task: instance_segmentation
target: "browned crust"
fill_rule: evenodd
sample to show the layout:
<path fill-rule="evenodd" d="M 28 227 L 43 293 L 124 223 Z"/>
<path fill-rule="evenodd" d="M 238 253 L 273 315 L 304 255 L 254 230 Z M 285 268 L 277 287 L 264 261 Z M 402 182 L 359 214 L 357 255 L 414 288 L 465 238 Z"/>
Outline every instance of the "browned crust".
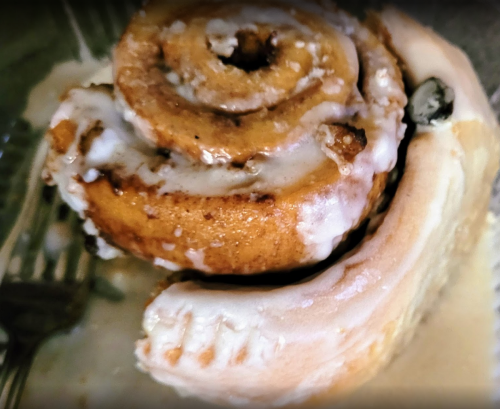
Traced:
<path fill-rule="evenodd" d="M 301 266 L 306 255 L 306 249 L 295 227 L 298 222 L 298 213 L 303 202 L 308 200 L 313 193 L 313 187 L 309 185 L 287 195 L 279 196 L 265 195 L 255 198 L 245 195 L 217 197 L 197 197 L 178 193 L 158 196 L 154 190 L 148 189 L 136 180 L 130 179 L 117 186 L 107 176 L 89 184 L 82 183 L 85 189 L 89 206 L 87 215 L 110 242 L 142 258 L 150 260 L 160 258 L 171 261 L 186 269 L 196 267 L 185 253 L 190 249 L 203 251 L 203 262 L 215 274 L 251 274 L 276 270 L 286 270 Z M 374 186 L 368 198 L 368 202 L 361 220 L 368 214 L 385 185 L 386 173 L 374 177 Z M 165 250 L 163 244 L 176 244 L 172 251 Z M 324 175 L 327 180 L 332 178 Z"/>
<path fill-rule="evenodd" d="M 62 120 L 53 128 L 48 131 L 47 137 L 51 144 L 52 149 L 58 154 L 61 155 L 66 154 L 69 148 L 74 141 L 75 135 L 77 129 L 77 125 L 73 121 L 67 120 Z"/>

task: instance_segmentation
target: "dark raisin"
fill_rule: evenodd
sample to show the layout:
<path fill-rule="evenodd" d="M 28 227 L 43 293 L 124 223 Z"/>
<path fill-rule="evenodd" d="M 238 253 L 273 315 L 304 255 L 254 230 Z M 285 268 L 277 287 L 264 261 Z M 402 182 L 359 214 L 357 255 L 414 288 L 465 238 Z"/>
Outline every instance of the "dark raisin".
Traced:
<path fill-rule="evenodd" d="M 428 125 L 435 121 L 443 121 L 450 117 L 453 112 L 455 94 L 452 88 L 447 85 L 440 79 L 433 77 L 428 79 L 418 86 L 410 99 L 408 109 L 410 117 L 415 123 L 423 125 Z"/>

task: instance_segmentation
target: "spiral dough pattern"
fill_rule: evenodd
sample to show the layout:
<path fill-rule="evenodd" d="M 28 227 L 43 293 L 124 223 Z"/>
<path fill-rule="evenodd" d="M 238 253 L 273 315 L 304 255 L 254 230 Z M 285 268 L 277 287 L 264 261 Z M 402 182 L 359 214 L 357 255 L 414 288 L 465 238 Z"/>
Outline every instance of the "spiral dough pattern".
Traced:
<path fill-rule="evenodd" d="M 250 274 L 301 267 L 324 259 L 369 215 L 386 184 L 387 175 L 396 164 L 398 145 L 404 134 L 403 108 L 406 103 L 401 74 L 394 58 L 373 34 L 352 17 L 336 7 L 307 2 L 208 2 L 152 2 L 135 15 L 114 52 L 114 90 L 97 88 L 71 90 L 53 120 L 50 134 L 53 150 L 49 167 L 52 178 L 64 189 L 72 185 L 70 196 L 83 217 L 88 218 L 87 229 L 108 245 L 124 249 L 172 270 L 190 268 L 213 274 Z"/>

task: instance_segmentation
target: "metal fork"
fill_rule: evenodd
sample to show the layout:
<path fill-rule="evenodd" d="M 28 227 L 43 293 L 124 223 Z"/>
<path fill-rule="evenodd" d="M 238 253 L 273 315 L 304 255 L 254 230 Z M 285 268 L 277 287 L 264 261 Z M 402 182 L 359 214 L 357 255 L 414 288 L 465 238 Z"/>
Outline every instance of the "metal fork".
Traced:
<path fill-rule="evenodd" d="M 31 170 L 26 202 L 15 225 L 0 251 L 0 280 L 4 276 L 0 286 L 0 324 L 8 334 L 9 339 L 3 364 L 0 373 L 0 408 L 17 408 L 37 349 L 48 337 L 58 331 L 69 329 L 82 317 L 88 298 L 93 260 L 91 256 L 83 250 L 83 238 L 81 233 L 75 232 L 78 219 L 62 202 L 54 188 L 44 186 L 40 176 L 47 147 L 44 141 L 40 147 L 36 156 Z"/>

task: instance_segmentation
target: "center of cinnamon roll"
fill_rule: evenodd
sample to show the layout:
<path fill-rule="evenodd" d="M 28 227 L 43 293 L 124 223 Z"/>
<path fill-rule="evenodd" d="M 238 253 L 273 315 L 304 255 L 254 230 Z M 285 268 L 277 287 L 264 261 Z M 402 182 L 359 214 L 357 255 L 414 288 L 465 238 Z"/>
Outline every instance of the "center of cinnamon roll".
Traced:
<path fill-rule="evenodd" d="M 241 164 L 261 154 L 275 154 L 303 142 L 308 136 L 310 128 L 329 121 L 344 121 L 366 105 L 357 87 L 358 63 L 356 45 L 340 28 L 305 10 L 290 7 L 278 1 L 270 5 L 259 2 L 254 4 L 223 2 L 197 3 L 195 7 L 181 7 L 158 24 L 158 14 L 164 12 L 161 5 L 153 4 L 150 11 L 137 18 L 137 23 L 116 49 L 116 82 L 119 100 L 141 136 L 160 146 L 209 165 L 231 162 Z M 336 109 L 313 111 L 322 102 Z M 168 68 L 168 72 L 159 68 L 162 64 Z M 155 31 L 148 28 L 154 21 Z M 147 118 L 147 124 L 139 118 Z"/>
<path fill-rule="evenodd" d="M 247 73 L 268 67 L 273 63 L 277 53 L 277 32 L 275 31 L 268 34 L 264 32 L 264 35 L 248 30 L 241 30 L 236 33 L 237 46 L 233 50 L 230 56 L 218 55 L 219 59 L 226 65 L 232 65 L 247 72 Z"/>

